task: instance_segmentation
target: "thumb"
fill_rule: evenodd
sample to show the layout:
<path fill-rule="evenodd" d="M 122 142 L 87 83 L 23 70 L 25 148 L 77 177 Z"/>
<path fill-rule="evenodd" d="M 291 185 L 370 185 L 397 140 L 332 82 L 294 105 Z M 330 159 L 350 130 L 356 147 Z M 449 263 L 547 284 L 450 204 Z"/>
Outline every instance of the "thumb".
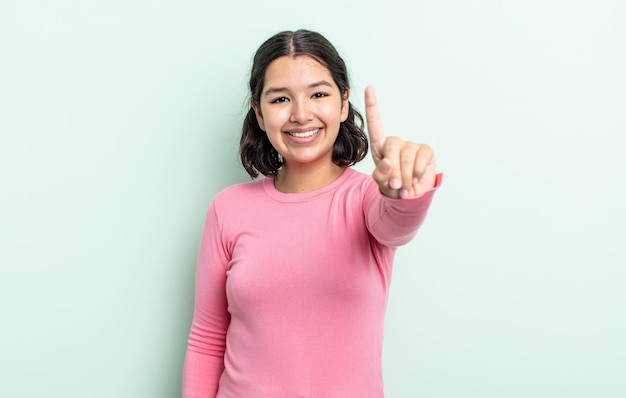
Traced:
<path fill-rule="evenodd" d="M 383 158 L 379 162 L 376 166 L 372 175 L 378 186 L 381 191 L 385 195 L 389 197 L 399 197 L 398 186 L 393 186 L 393 181 L 391 178 L 392 174 L 393 166 L 390 160 Z"/>

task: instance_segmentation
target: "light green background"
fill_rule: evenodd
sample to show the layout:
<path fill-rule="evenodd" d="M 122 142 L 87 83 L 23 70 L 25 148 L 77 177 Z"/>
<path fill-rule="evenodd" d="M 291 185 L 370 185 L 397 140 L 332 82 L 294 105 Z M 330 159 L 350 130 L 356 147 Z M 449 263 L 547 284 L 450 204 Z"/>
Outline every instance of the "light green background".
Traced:
<path fill-rule="evenodd" d="M 495 1 L 338 2 L 182 1 L 4 1 L 0 6 L 0 397 L 131 397 L 162 398 L 179 396 L 182 365 L 192 310 L 195 259 L 206 207 L 218 189 L 247 179 L 237 161 L 238 134 L 246 100 L 245 86 L 252 53 L 265 38 L 280 30 L 304 27 L 322 32 L 336 45 L 348 63 L 353 79 L 353 103 L 363 110 L 363 89 L 368 83 L 376 85 L 386 132 L 433 146 L 445 179 L 419 237 L 398 252 L 387 319 L 384 360 L 387 397 L 626 397 L 626 210 L 624 148 L 626 144 L 626 7 L 624 1 Z M 368 172 L 373 168 L 369 158 L 357 167 Z"/>

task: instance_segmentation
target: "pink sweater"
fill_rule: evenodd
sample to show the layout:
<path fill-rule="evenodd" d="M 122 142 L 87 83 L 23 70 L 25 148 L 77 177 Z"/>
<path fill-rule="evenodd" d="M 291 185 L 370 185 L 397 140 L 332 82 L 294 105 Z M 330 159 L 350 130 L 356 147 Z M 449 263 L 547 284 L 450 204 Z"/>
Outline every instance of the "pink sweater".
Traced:
<path fill-rule="evenodd" d="M 411 240 L 425 217 L 434 192 L 442 180 L 439 174 L 434 189 L 417 198 L 407 199 L 391 199 L 382 195 L 372 177 L 348 168 L 334 183 L 317 191 L 299 194 L 284 194 L 274 188 L 272 179 L 268 178 L 229 187 L 216 195 L 209 209 L 198 256 L 194 315 L 189 338 L 183 377 L 183 398 L 288 398 L 358 398 L 383 398 L 382 361 L 383 325 L 395 248 Z"/>

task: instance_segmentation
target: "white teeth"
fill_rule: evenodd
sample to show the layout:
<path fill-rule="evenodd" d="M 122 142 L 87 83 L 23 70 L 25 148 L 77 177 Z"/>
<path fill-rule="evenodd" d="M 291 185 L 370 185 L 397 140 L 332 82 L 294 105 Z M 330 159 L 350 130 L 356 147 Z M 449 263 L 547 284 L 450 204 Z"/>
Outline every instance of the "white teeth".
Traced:
<path fill-rule="evenodd" d="M 318 129 L 300 133 L 290 132 L 288 133 L 292 136 L 299 138 L 306 138 L 311 136 L 315 134 L 320 130 Z"/>

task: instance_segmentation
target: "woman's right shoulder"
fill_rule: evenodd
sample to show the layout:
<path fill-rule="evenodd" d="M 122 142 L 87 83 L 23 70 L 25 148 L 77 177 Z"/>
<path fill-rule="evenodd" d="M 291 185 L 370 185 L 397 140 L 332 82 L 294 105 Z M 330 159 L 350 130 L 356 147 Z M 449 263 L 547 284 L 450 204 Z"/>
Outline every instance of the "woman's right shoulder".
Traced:
<path fill-rule="evenodd" d="M 213 206 L 223 207 L 225 206 L 230 208 L 235 207 L 235 209 L 239 205 L 249 205 L 250 201 L 259 196 L 264 194 L 264 183 L 262 178 L 257 180 L 231 185 L 217 192 L 214 196 L 212 202 Z"/>

